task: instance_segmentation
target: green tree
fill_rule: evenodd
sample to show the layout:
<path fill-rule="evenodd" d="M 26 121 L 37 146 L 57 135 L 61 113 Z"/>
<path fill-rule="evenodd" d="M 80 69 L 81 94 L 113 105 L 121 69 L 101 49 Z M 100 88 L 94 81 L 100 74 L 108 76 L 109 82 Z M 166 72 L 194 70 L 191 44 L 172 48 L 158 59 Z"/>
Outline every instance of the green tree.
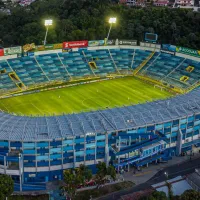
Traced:
<path fill-rule="evenodd" d="M 96 167 L 97 167 L 97 173 L 95 178 L 98 185 L 98 186 L 104 184 L 106 179 L 106 177 L 107 175 L 111 177 L 114 180 L 116 180 L 116 172 L 114 167 L 113 166 L 109 166 L 107 167 L 105 162 L 99 162 Z"/>
<path fill-rule="evenodd" d="M 83 175 L 84 181 L 84 182 L 87 181 L 91 180 L 92 176 L 92 171 L 86 166 L 82 164 L 81 164 L 79 168 L 78 167 L 78 172 L 82 177 Z"/>
<path fill-rule="evenodd" d="M 72 170 L 65 170 L 64 173 L 64 181 L 66 185 L 64 186 L 64 190 L 67 191 L 68 194 L 71 198 L 75 196 L 76 192 L 76 189 L 78 185 L 77 184 L 78 180 L 77 180 L 78 178 L 73 172 Z"/>
<path fill-rule="evenodd" d="M 95 178 L 98 185 L 100 185 L 104 183 L 106 175 L 107 175 L 107 170 L 106 163 L 104 162 L 99 162 L 96 167 L 97 167 L 97 171 L 96 178 Z"/>
<path fill-rule="evenodd" d="M 3 200 L 7 198 L 5 197 L 8 197 L 13 193 L 14 189 L 14 183 L 11 177 L 7 175 L 0 175 L 0 199 Z"/>
<path fill-rule="evenodd" d="M 80 185 L 85 185 L 85 183 L 86 181 L 91 179 L 92 178 L 92 174 L 91 170 L 90 170 L 84 165 L 80 165 L 80 167 L 79 168 L 66 170 L 64 172 L 64 181 L 65 183 L 64 190 L 67 191 L 67 192 L 72 199 L 76 194 L 77 187 Z"/>
<path fill-rule="evenodd" d="M 165 193 L 163 192 L 154 191 L 151 195 L 140 198 L 140 200 L 168 200 L 168 199 Z"/>
<path fill-rule="evenodd" d="M 199 200 L 200 198 L 200 192 L 198 192 L 194 190 L 187 190 L 180 196 L 180 200 Z"/>
<path fill-rule="evenodd" d="M 4 47 L 18 45 L 22 45 L 33 42 L 37 44 L 41 44 L 45 34 L 44 19 L 50 18 L 53 19 L 53 25 L 49 30 L 47 41 L 50 43 L 54 43 L 72 40 L 85 40 L 104 39 L 107 35 L 109 27 L 108 20 L 109 16 L 117 16 L 117 23 L 113 27 L 110 35 L 110 39 L 135 39 L 139 41 L 144 40 L 144 32 L 154 32 L 158 34 L 158 42 L 163 43 L 169 43 L 192 48 L 200 49 L 200 13 L 184 9 L 176 9 L 149 7 L 144 8 L 128 7 L 117 3 L 117 1 L 103 0 L 59 0 L 59 4 L 57 0 L 43 0 L 41 1 L 36 1 L 27 8 L 25 7 L 15 6 L 11 8 L 11 15 L 8 15 L 0 13 L 0 37 L 4 42 Z"/>
<path fill-rule="evenodd" d="M 107 171 L 107 175 L 110 175 L 113 180 L 116 180 L 116 172 L 115 168 L 111 165 L 109 167 L 108 165 Z"/>

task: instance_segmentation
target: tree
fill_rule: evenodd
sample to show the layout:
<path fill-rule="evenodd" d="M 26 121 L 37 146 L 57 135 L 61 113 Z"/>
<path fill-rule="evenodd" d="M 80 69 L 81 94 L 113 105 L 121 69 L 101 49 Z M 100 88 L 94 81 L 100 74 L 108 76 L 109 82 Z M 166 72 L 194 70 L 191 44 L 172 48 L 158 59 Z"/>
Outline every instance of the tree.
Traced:
<path fill-rule="evenodd" d="M 53 19 L 53 27 L 50 28 L 47 39 L 48 43 L 55 43 L 72 40 L 95 40 L 104 39 L 107 35 L 109 27 L 107 16 L 117 16 L 117 22 L 115 26 L 113 26 L 110 37 L 112 39 L 135 39 L 141 42 L 144 38 L 145 31 L 158 33 L 158 42 L 163 43 L 169 43 L 192 48 L 200 49 L 200 22 L 200 13 L 189 10 L 183 9 L 156 8 L 154 7 L 138 8 L 117 4 L 117 1 L 103 0 L 93 1 L 95 0 L 59 0 L 59 4 L 57 0 L 44 0 L 42 1 L 36 1 L 28 7 L 15 6 L 11 8 L 11 15 L 7 15 L 0 12 L 0 37 L 4 42 L 4 47 L 18 45 L 22 45 L 33 42 L 37 45 L 41 44 L 45 34 L 44 19 L 50 18 Z"/>
<path fill-rule="evenodd" d="M 111 165 L 107 168 L 107 175 L 110 175 L 113 180 L 116 180 L 116 172 L 115 168 Z"/>
<path fill-rule="evenodd" d="M 97 171 L 96 178 L 95 177 L 98 186 L 104 184 L 106 179 L 106 176 L 110 176 L 113 180 L 116 180 L 116 172 L 114 167 L 113 166 L 109 166 L 107 167 L 105 162 L 99 162 L 96 167 L 97 167 Z"/>
<path fill-rule="evenodd" d="M 79 168 L 78 169 L 78 173 L 84 178 L 84 182 L 87 181 L 91 180 L 92 176 L 92 172 L 89 168 L 82 164 L 81 164 Z"/>
<path fill-rule="evenodd" d="M 194 190 L 187 190 L 180 196 L 180 200 L 199 200 L 200 198 L 200 192 L 198 192 Z"/>
<path fill-rule="evenodd" d="M 97 171 L 96 178 L 95 178 L 98 185 L 100 185 L 104 183 L 106 175 L 107 175 L 107 170 L 106 163 L 104 162 L 99 162 L 96 167 L 97 167 Z"/>
<path fill-rule="evenodd" d="M 165 193 L 163 192 L 154 191 L 150 196 L 146 196 L 139 199 L 141 200 L 168 200 L 168 199 Z"/>
<path fill-rule="evenodd" d="M 0 1 L 0 7 L 4 7 L 4 2 L 1 0 Z"/>
<path fill-rule="evenodd" d="M 78 185 L 76 185 L 78 181 L 77 182 L 77 177 L 75 175 L 72 170 L 65 170 L 64 173 L 64 181 L 66 185 L 64 186 L 64 190 L 67 191 L 68 195 L 72 198 L 76 193 L 76 189 Z"/>
<path fill-rule="evenodd" d="M 14 182 L 10 176 L 6 175 L 0 175 L 0 199 L 4 200 L 4 198 L 5 200 L 7 196 L 8 197 L 13 193 L 14 189 Z"/>
<path fill-rule="evenodd" d="M 92 178 L 92 174 L 91 170 L 90 170 L 84 165 L 80 165 L 80 167 L 79 168 L 66 170 L 64 172 L 64 179 L 65 185 L 63 189 L 66 191 L 67 191 L 68 195 L 72 198 L 76 195 L 76 191 L 79 185 L 85 185 L 86 180 L 90 180 Z"/>

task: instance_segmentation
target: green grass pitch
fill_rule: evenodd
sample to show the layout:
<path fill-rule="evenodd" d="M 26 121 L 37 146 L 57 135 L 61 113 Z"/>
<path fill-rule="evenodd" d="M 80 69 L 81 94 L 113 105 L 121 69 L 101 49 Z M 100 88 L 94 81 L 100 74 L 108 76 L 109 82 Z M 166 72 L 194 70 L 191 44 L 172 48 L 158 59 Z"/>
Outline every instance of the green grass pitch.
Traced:
<path fill-rule="evenodd" d="M 4 111 L 14 113 L 20 115 L 30 115 L 39 116 L 56 114 L 57 115 L 64 113 L 75 113 L 79 112 L 92 110 L 96 110 L 108 107 L 110 108 L 118 106 L 118 107 L 126 105 L 134 104 L 143 103 L 147 101 L 152 101 L 156 99 L 163 99 L 172 96 L 172 94 L 166 91 L 161 91 L 160 88 L 154 88 L 154 86 L 133 77 L 125 77 L 123 78 L 115 79 L 98 82 L 59 89 L 37 93 L 26 95 L 9 98 L 0 100 L 0 109 Z"/>

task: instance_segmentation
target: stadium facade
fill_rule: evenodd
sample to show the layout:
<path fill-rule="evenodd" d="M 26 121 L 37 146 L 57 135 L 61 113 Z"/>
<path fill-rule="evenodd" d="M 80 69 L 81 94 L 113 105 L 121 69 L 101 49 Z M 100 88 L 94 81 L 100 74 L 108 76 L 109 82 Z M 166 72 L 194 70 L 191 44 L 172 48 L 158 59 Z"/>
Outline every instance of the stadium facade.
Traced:
<path fill-rule="evenodd" d="M 200 147 L 200 89 L 197 88 L 185 94 L 179 95 L 173 98 L 118 108 L 116 108 L 58 116 L 38 117 L 17 116 L 13 114 L 9 114 L 4 112 L 0 112 L 0 173 L 11 175 L 15 181 L 15 190 L 44 190 L 46 182 L 63 179 L 63 170 L 77 167 L 81 164 L 85 164 L 95 171 L 95 166 L 99 161 L 103 161 L 116 167 L 116 169 L 133 166 L 138 167 L 162 160 L 166 161 L 172 158 L 172 156 L 179 156 L 183 152 L 192 150 L 193 146 Z M 190 89 L 195 85 L 198 79 L 197 73 L 200 68 L 198 61 L 194 61 L 184 56 L 176 56 L 156 51 L 130 48 L 126 47 L 122 48 L 110 47 L 110 50 L 84 50 L 81 55 L 80 51 L 65 53 L 55 53 L 44 55 L 45 61 L 55 65 L 59 69 L 59 73 L 48 73 L 45 64 L 41 65 L 42 56 L 9 59 L 5 60 L 1 60 L 1 70 L 7 69 L 3 72 L 16 73 L 19 82 L 28 85 L 34 83 L 36 77 L 45 82 L 55 79 L 56 76 L 63 75 L 60 78 L 68 80 L 72 75 L 84 76 L 80 73 L 102 74 L 106 76 L 108 72 L 112 73 L 116 72 L 119 73 L 125 70 L 130 71 L 128 66 L 137 69 L 145 61 L 142 74 L 148 75 L 156 79 L 156 75 L 160 77 L 171 85 L 177 83 L 176 87 L 182 87 L 190 85 Z M 10 84 L 5 73 L 4 78 L 1 87 L 8 86 L 8 90 L 15 86 L 11 80 Z M 187 84 L 176 80 L 173 75 L 177 77 L 178 72 L 180 78 L 187 75 L 188 79 L 193 82 Z M 98 69 L 88 67 L 89 58 L 98 65 Z M 192 64 L 193 70 L 187 73 L 186 68 Z M 36 71 L 39 75 L 37 77 L 32 69 L 38 65 Z M 77 66 L 73 70 L 72 65 Z M 166 74 L 166 68 L 170 71 Z M 157 66 L 158 71 L 155 70 Z"/>

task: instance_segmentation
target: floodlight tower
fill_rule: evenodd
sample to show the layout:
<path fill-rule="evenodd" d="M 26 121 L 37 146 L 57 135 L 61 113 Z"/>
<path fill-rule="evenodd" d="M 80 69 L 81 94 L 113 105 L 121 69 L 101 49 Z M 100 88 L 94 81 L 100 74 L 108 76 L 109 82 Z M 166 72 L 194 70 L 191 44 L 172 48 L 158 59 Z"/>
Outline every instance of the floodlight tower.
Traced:
<path fill-rule="evenodd" d="M 44 24 L 46 28 L 46 32 L 44 41 L 44 45 L 46 45 L 46 40 L 48 32 L 49 26 L 51 26 L 53 23 L 54 22 L 50 19 L 46 20 L 45 19 L 45 24 Z"/>
<path fill-rule="evenodd" d="M 111 17 L 109 20 L 110 27 L 109 30 L 106 40 L 106 43 L 108 41 L 109 37 L 112 27 L 112 25 L 116 23 L 116 18 L 115 17 Z"/>

